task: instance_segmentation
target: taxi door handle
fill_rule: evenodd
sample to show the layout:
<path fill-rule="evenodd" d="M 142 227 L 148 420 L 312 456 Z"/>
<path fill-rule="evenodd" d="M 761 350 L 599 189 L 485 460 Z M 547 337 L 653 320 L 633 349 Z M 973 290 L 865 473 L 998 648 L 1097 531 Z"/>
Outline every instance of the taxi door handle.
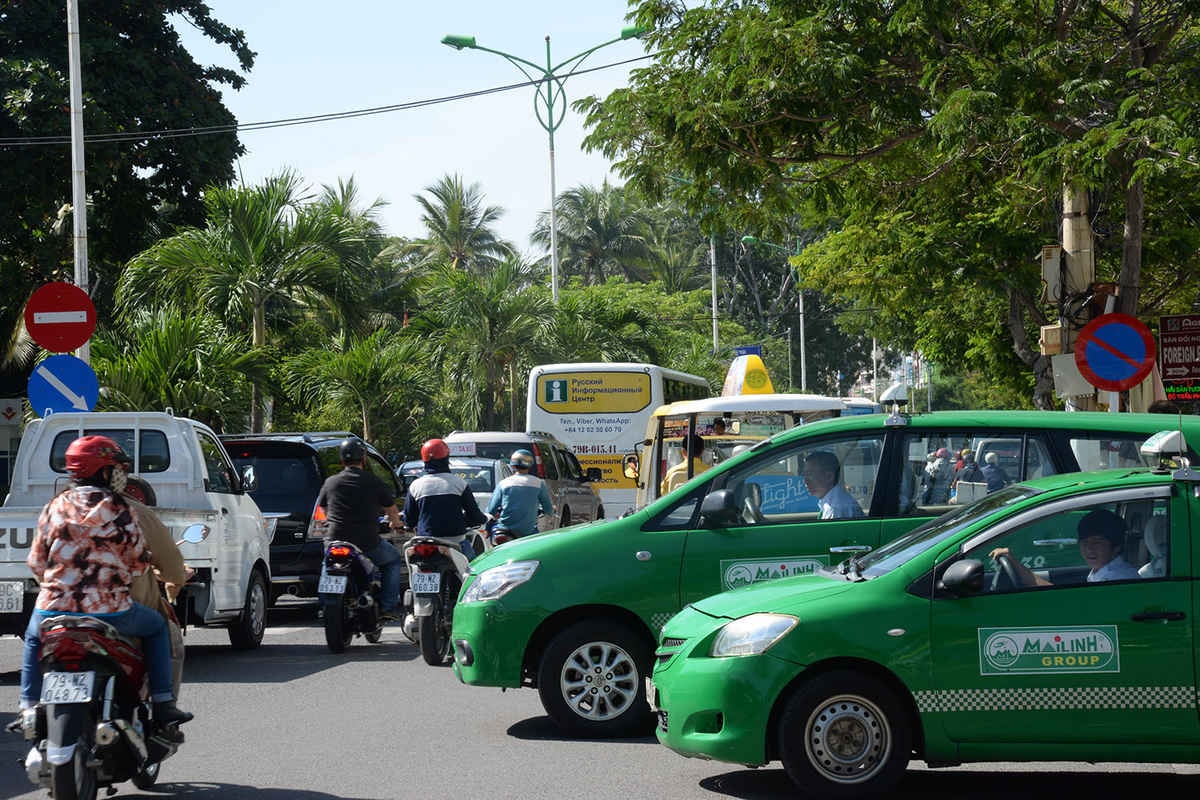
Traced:
<path fill-rule="evenodd" d="M 1166 611 L 1162 612 L 1142 612 L 1132 615 L 1131 619 L 1136 622 L 1147 621 L 1179 621 L 1186 618 L 1186 613 L 1179 611 Z"/>

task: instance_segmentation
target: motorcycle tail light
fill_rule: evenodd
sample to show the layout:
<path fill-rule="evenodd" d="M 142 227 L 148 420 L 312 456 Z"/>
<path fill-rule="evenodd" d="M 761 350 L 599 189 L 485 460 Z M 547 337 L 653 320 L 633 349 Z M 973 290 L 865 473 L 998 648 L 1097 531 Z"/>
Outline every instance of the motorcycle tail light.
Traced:
<path fill-rule="evenodd" d="M 412 545 L 412 552 L 417 556 L 423 558 L 428 558 L 437 554 L 440 548 L 436 545 L 432 544 L 423 543 L 421 544 Z"/>
<path fill-rule="evenodd" d="M 331 558 L 348 558 L 351 554 L 351 549 L 349 546 L 341 545 L 334 545 L 329 547 L 328 554 Z"/>

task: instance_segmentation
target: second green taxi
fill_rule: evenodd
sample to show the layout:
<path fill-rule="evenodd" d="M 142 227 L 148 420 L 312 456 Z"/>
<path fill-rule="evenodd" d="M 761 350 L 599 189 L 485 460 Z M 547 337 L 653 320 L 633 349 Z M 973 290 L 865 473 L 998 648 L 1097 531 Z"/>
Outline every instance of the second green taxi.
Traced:
<path fill-rule="evenodd" d="M 1155 467 L 1050 477 L 1011 486 L 938 518 L 865 555 L 810 575 L 757 584 L 694 602 L 663 626 L 647 695 L 658 716 L 658 739 L 680 754 L 756 766 L 779 759 L 798 788 L 810 796 L 847 797 L 884 792 L 898 782 L 911 758 L 936 766 L 983 761 L 1200 762 L 1200 721 L 1195 653 L 1200 597 L 1194 590 L 1200 559 L 1192 539 L 1200 514 L 1200 477 L 1177 455 Z M 1147 458 L 1187 452 L 1179 431 L 1152 437 L 1142 449 Z"/>

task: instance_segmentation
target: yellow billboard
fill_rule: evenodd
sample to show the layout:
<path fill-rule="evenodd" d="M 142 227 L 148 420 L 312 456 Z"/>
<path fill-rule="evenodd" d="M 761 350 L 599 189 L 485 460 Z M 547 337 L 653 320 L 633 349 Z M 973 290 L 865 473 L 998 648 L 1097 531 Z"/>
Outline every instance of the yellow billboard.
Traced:
<path fill-rule="evenodd" d="M 568 374 L 546 374 L 538 377 L 536 387 L 536 402 L 538 407 L 550 413 L 627 413 L 639 411 L 650 405 L 652 399 L 650 375 L 638 372 L 573 372 Z"/>

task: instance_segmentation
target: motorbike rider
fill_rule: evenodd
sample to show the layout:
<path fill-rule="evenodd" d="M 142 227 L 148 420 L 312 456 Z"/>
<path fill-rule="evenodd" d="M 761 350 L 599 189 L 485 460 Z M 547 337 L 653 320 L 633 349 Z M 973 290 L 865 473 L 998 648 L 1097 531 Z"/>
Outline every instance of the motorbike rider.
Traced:
<path fill-rule="evenodd" d="M 483 525 L 488 518 L 481 512 L 466 480 L 450 471 L 448 445 L 441 438 L 431 438 L 422 445 L 421 458 L 424 463 L 424 473 L 409 486 L 403 514 L 406 525 L 416 529 L 417 535 L 441 538 L 462 538 L 459 546 L 469 560 L 476 555 L 473 544 L 466 535 L 468 526 Z"/>
<path fill-rule="evenodd" d="M 534 463 L 534 455 L 526 449 L 518 449 L 511 454 L 509 464 L 516 473 L 501 481 L 495 489 L 486 509 L 489 515 L 499 514 L 492 533 L 494 539 L 502 535 L 511 538 L 538 533 L 537 518 L 540 513 L 553 514 L 553 506 L 545 481 L 531 473 Z"/>
<path fill-rule="evenodd" d="M 174 694 L 178 700 L 181 685 L 184 654 L 183 636 L 172 606 L 180 588 L 194 575 L 194 570 L 186 565 L 182 555 L 170 531 L 162 522 L 152 508 L 127 494 L 126 501 L 134 512 L 151 555 L 149 569 L 135 579 L 130 590 L 132 600 L 157 611 L 163 616 L 167 624 L 170 646 Z"/>
<path fill-rule="evenodd" d="M 105 436 L 91 435 L 75 439 L 65 451 L 66 468 L 72 479 L 69 487 L 51 500 L 41 512 L 27 562 L 42 586 L 25 635 L 21 681 L 20 708 L 34 707 L 40 699 L 42 677 L 38 663 L 41 640 L 40 625 L 46 618 L 59 615 L 96 617 L 110 624 L 123 635 L 142 637 L 155 722 L 160 725 L 188 722 L 194 716 L 175 705 L 168 627 L 162 615 L 131 598 L 131 587 L 136 577 L 149 569 L 151 557 L 137 517 L 121 491 L 125 486 L 130 459 L 115 441 Z"/>
<path fill-rule="evenodd" d="M 382 580 L 380 604 L 381 620 L 397 621 L 404 565 L 403 556 L 392 544 L 379 536 L 379 508 L 386 512 L 391 530 L 401 530 L 403 526 L 392 490 L 380 479 L 365 468 L 366 448 L 359 439 L 346 439 L 339 444 L 339 455 L 343 470 L 325 480 L 318 495 L 317 503 L 327 513 L 327 537 L 332 540 L 346 541 L 355 545 L 380 569 Z"/>

